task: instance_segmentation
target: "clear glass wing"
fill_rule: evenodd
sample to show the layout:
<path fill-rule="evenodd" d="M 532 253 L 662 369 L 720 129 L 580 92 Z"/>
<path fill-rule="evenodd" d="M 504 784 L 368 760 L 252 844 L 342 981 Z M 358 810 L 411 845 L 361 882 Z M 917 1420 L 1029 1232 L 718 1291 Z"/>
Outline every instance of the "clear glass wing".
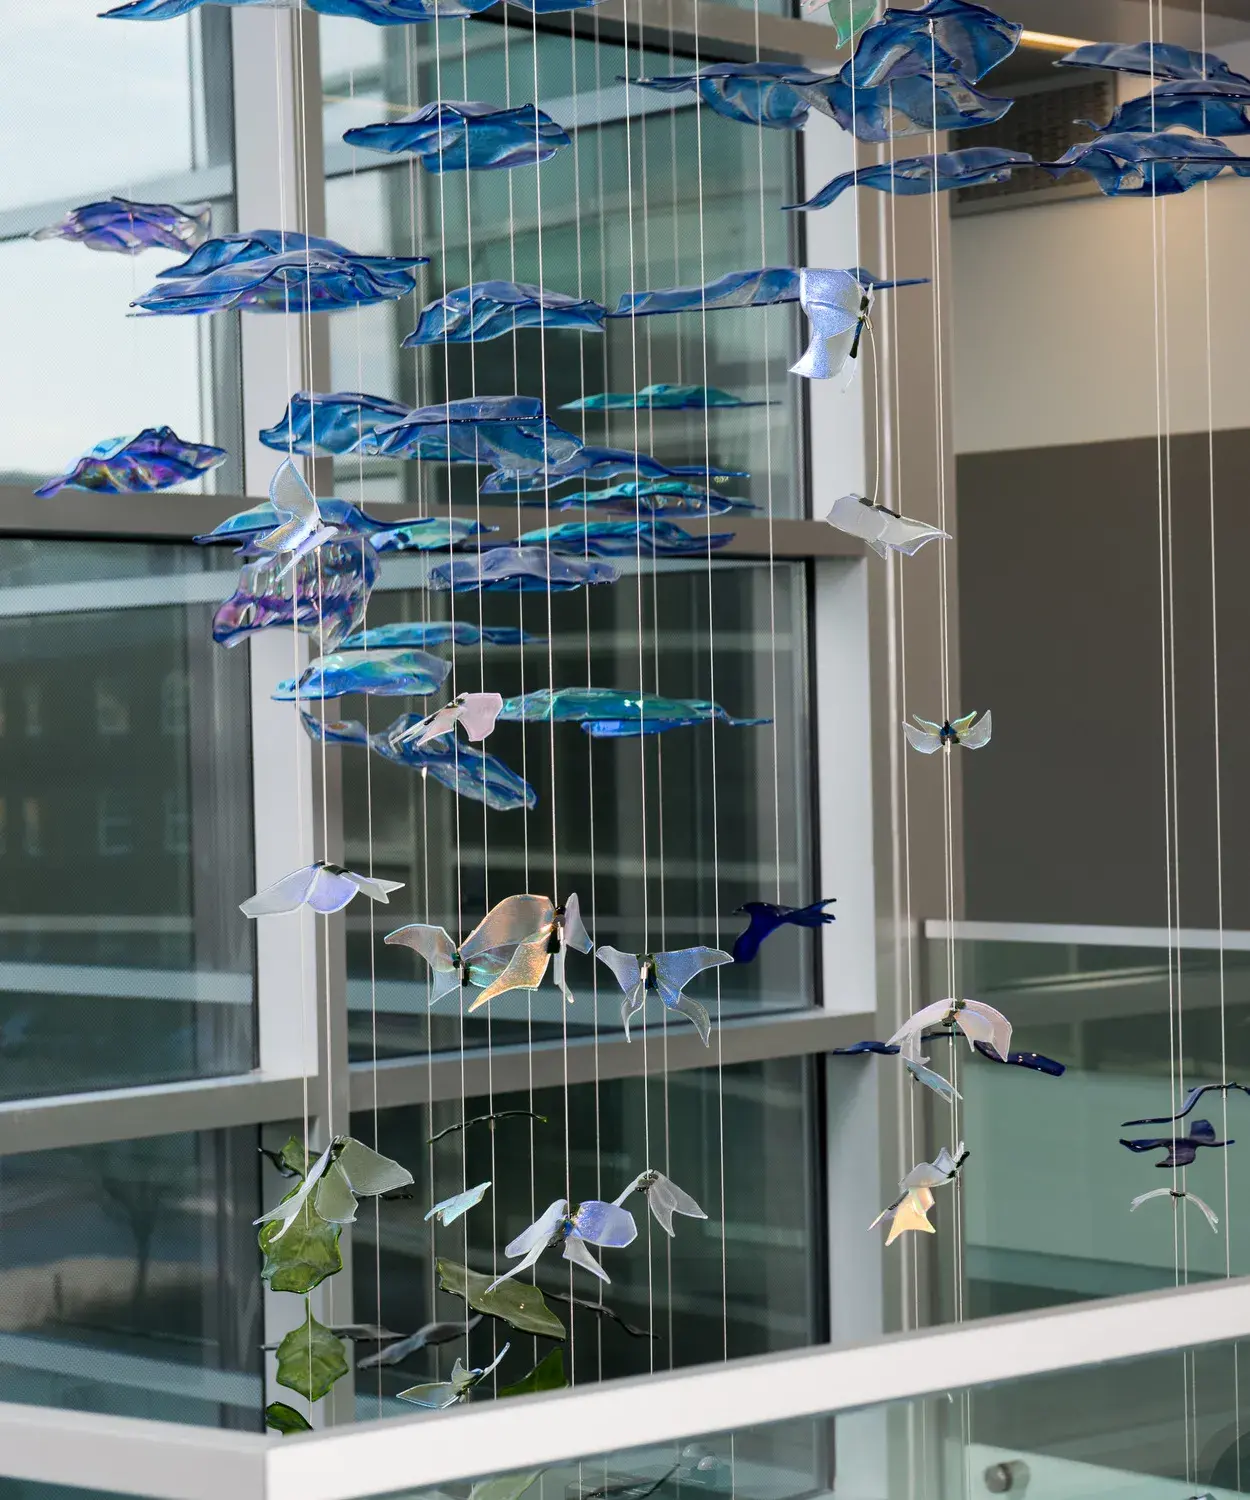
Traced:
<path fill-rule="evenodd" d="M 469 741 L 481 741 L 493 731 L 497 717 L 503 705 L 502 695 L 495 693 L 471 693 L 465 695 L 458 715 Z"/>
<path fill-rule="evenodd" d="M 731 955 L 721 950 L 703 946 L 681 950 L 666 951 L 655 954 L 655 969 L 657 981 L 680 991 L 701 972 L 733 961 Z"/>
<path fill-rule="evenodd" d="M 349 1138 L 344 1144 L 336 1161 L 357 1196 L 374 1196 L 399 1189 L 414 1182 L 412 1174 L 396 1161 L 374 1151 L 357 1140 Z"/>
<path fill-rule="evenodd" d="M 609 968 L 623 991 L 628 992 L 641 985 L 641 964 L 638 956 L 607 945 L 598 948 L 595 953 L 596 958 Z"/>
<path fill-rule="evenodd" d="M 512 990 L 539 988 L 552 957 L 547 940 L 544 936 L 540 941 L 519 944 L 506 967 L 475 999 L 469 1007 L 471 1013 L 500 995 Z"/>
<path fill-rule="evenodd" d="M 554 919 L 554 906 L 551 900 L 542 896 L 525 894 L 508 897 L 496 905 L 482 920 L 462 945 L 461 952 L 466 960 L 491 950 L 534 940 L 548 931 Z"/>
<path fill-rule="evenodd" d="M 305 905 L 324 915 L 333 914 L 343 909 L 353 900 L 359 889 L 356 879 L 345 872 L 339 872 L 322 866 L 317 867 L 305 899 Z"/>
<path fill-rule="evenodd" d="M 904 722 L 903 726 L 906 738 L 910 746 L 921 754 L 930 755 L 936 753 L 941 747 L 940 729 L 933 733 Z"/>
<path fill-rule="evenodd" d="M 924 1188 L 909 1192 L 895 1211 L 890 1231 L 886 1241 L 887 1246 L 891 1244 L 903 1233 L 912 1232 L 937 1233 L 934 1227 L 928 1220 L 927 1211 L 933 1204 L 932 1194 Z"/>
<path fill-rule="evenodd" d="M 288 913 L 296 910 L 303 905 L 314 883 L 318 870 L 318 866 L 308 866 L 289 874 L 240 904 L 240 909 L 248 918 L 256 918 L 263 915 Z"/>
<path fill-rule="evenodd" d="M 384 935 L 384 944 L 408 946 L 422 956 L 435 973 L 455 972 L 456 949 L 450 935 L 441 927 L 425 924 L 411 924 Z"/>
<path fill-rule="evenodd" d="M 357 1202 L 350 1183 L 339 1162 L 335 1161 L 329 1165 L 317 1189 L 315 1200 L 316 1212 L 324 1219 L 331 1223 L 344 1224 L 355 1222 Z"/>
<path fill-rule="evenodd" d="M 580 1238 L 571 1237 L 565 1240 L 563 1258 L 584 1268 L 606 1283 L 610 1283 L 610 1278 L 591 1254 L 586 1245 Z"/>
<path fill-rule="evenodd" d="M 445 1199 L 433 1206 L 424 1217 L 426 1223 L 437 1216 L 444 1226 L 450 1225 L 476 1205 L 481 1202 L 491 1185 L 489 1180 L 461 1193 Z"/>
<path fill-rule="evenodd" d="M 617 1248 L 628 1246 L 637 1236 L 637 1226 L 632 1214 L 621 1206 L 599 1200 L 589 1200 L 581 1204 L 572 1219 L 571 1234 L 596 1245 Z"/>
<path fill-rule="evenodd" d="M 569 1206 L 567 1200 L 554 1200 L 538 1219 L 505 1246 L 504 1253 L 510 1257 L 525 1255 L 535 1248 L 545 1248 L 560 1229 L 568 1214 Z"/>
<path fill-rule="evenodd" d="M 293 462 L 287 457 L 274 474 L 269 490 L 270 500 L 282 520 L 292 519 L 303 523 L 316 522 L 320 517 L 314 496 Z"/>
<path fill-rule="evenodd" d="M 566 945 L 588 954 L 592 948 L 592 941 L 585 929 L 581 919 L 579 898 L 575 893 L 571 893 L 566 901 L 564 909 L 563 931 L 564 941 Z"/>
<path fill-rule="evenodd" d="M 956 1014 L 956 1023 L 972 1041 L 983 1041 L 994 1050 L 1001 1059 L 1005 1061 L 1010 1051 L 1012 1024 L 1004 1015 L 984 1002 L 968 1001 Z"/>
<path fill-rule="evenodd" d="M 707 1215 L 693 1198 L 664 1175 L 656 1172 L 654 1181 L 647 1191 L 648 1204 L 654 1217 L 670 1236 L 674 1236 L 673 1221 L 674 1212 L 694 1218 L 706 1219 Z"/>
<path fill-rule="evenodd" d="M 952 726 L 957 731 L 961 745 L 968 749 L 979 749 L 989 743 L 992 735 L 992 716 L 990 711 L 986 711 L 972 727 L 964 729 L 959 726 L 967 721 L 962 720 Z M 974 719 L 976 715 L 971 715 L 969 719 Z"/>
<path fill-rule="evenodd" d="M 345 876 L 361 893 L 382 904 L 388 904 L 390 894 L 403 888 L 403 882 L 397 882 L 359 875 L 353 872 L 347 872 Z"/>

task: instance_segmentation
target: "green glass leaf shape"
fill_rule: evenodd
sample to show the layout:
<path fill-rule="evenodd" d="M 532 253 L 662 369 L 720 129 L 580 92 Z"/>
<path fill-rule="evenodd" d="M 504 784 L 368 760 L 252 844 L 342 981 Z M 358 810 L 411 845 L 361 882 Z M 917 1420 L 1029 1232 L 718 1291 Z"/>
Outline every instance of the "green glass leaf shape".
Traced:
<path fill-rule="evenodd" d="M 563 1323 L 547 1305 L 541 1291 L 531 1284 L 514 1281 L 505 1282 L 488 1292 L 492 1277 L 475 1272 L 461 1264 L 440 1259 L 437 1263 L 440 1288 L 464 1299 L 473 1310 L 499 1318 L 518 1331 L 557 1340 L 568 1337 Z"/>
<path fill-rule="evenodd" d="M 500 1388 L 498 1394 L 501 1398 L 562 1389 L 568 1385 L 565 1373 L 562 1347 L 556 1346 L 520 1381 Z"/>
<path fill-rule="evenodd" d="M 312 1425 L 301 1413 L 286 1403 L 274 1401 L 265 1407 L 264 1414 L 266 1427 L 286 1435 L 297 1432 L 312 1431 Z"/>
<path fill-rule="evenodd" d="M 321 1399 L 342 1376 L 348 1373 L 348 1365 L 341 1342 L 330 1329 L 319 1323 L 309 1309 L 304 1323 L 284 1337 L 277 1349 L 277 1383 L 297 1392 L 311 1402 Z"/>
<path fill-rule="evenodd" d="M 469 1500 L 518 1500 L 533 1485 L 543 1472 L 542 1470 L 500 1475 L 488 1480 L 482 1481 L 474 1485 L 470 1493 Z"/>
<path fill-rule="evenodd" d="M 877 7 L 876 0 L 831 0 L 830 11 L 836 29 L 838 45 L 842 46 L 847 44 L 865 27 L 876 19 Z"/>
<path fill-rule="evenodd" d="M 261 1277 L 275 1291 L 304 1294 L 343 1268 L 340 1244 L 341 1227 L 324 1220 L 307 1201 L 298 1217 L 284 1235 L 280 1220 L 262 1224 L 257 1240 L 265 1256 Z"/>

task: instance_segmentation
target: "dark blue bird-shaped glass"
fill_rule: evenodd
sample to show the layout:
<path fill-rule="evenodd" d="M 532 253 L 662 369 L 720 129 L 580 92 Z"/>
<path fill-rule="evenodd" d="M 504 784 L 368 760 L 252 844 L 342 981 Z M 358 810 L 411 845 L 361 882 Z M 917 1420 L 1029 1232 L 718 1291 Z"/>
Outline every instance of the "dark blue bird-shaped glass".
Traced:
<path fill-rule="evenodd" d="M 1159 1117 L 1131 1120 L 1123 1124 L 1122 1128 L 1132 1128 L 1150 1125 L 1175 1123 L 1189 1115 L 1199 1100 L 1208 1093 L 1227 1093 L 1238 1090 L 1250 1096 L 1250 1088 L 1237 1082 L 1230 1082 L 1225 1084 L 1208 1084 L 1198 1085 L 1190 1089 L 1179 1111 L 1173 1116 Z"/>
<path fill-rule="evenodd" d="M 1187 1136 L 1167 1138 L 1145 1138 L 1134 1140 L 1121 1139 L 1120 1143 L 1131 1151 L 1139 1153 L 1162 1148 L 1167 1154 L 1155 1165 L 1161 1168 L 1187 1166 L 1193 1164 L 1198 1148 L 1222 1148 L 1236 1143 L 1232 1140 L 1222 1141 L 1217 1139 L 1215 1130 L 1210 1121 L 1199 1119 L 1192 1123 Z"/>
<path fill-rule="evenodd" d="M 760 901 L 748 902 L 737 909 L 739 913 L 749 915 L 749 925 L 736 939 L 732 951 L 734 963 L 749 963 L 755 958 L 763 941 L 774 932 L 786 925 L 816 929 L 835 920 L 835 914 L 823 909 L 835 903 L 836 898 L 827 898 L 802 908 L 788 907 Z"/>
<path fill-rule="evenodd" d="M 1239 177 L 1250 176 L 1250 158 L 1239 155 L 1223 142 L 1206 136 L 1165 132 L 1150 134 L 1129 131 L 1104 135 L 1092 141 L 1074 145 L 1056 162 L 1038 164 L 1057 178 L 1077 169 L 1091 176 L 1105 196 L 1169 196 L 1183 193 L 1229 169 Z"/>

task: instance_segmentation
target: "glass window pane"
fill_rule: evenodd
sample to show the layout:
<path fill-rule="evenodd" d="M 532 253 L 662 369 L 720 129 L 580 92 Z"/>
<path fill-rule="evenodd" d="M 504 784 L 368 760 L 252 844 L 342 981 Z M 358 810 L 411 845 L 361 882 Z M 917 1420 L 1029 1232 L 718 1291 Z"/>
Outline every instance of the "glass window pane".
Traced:
<path fill-rule="evenodd" d="M 0 924 L 0 1098 L 13 1099 L 248 1071 L 255 1053 L 253 934 L 236 905 L 252 891 L 252 827 L 247 652 L 225 652 L 210 640 L 212 609 L 229 591 L 233 560 L 205 548 L 131 543 L 42 542 L 0 539 L 0 878 L 6 897 Z"/>
<path fill-rule="evenodd" d="M 348 746 L 342 752 L 345 838 L 348 866 L 405 882 L 385 909 L 346 909 L 351 1048 L 355 1060 L 370 1058 L 376 1041 L 379 1057 L 460 1045 L 454 996 L 429 1012 L 426 964 L 405 946 L 383 946 L 380 936 L 409 922 L 430 922 L 463 937 L 501 898 L 530 889 L 562 901 L 575 890 L 595 942 L 639 953 L 704 944 L 729 949 L 745 922 L 734 910 L 751 899 L 804 905 L 811 898 L 803 570 L 793 563 L 769 569 L 765 564 L 727 564 L 662 567 L 655 577 L 624 576 L 615 586 L 550 597 L 535 594 L 482 596 L 484 623 L 517 626 L 554 642 L 550 662 L 546 646 L 455 648 L 451 691 L 495 690 L 507 694 L 587 682 L 600 686 L 635 688 L 641 671 L 646 689 L 681 698 L 705 698 L 713 696 L 737 717 L 773 717 L 775 727 L 684 727 L 646 739 L 593 739 L 573 724 L 498 724 L 486 748 L 530 783 L 538 798 L 534 811 L 487 812 L 412 770 Z M 549 978 L 539 991 L 507 993 L 466 1018 L 464 1034 L 471 1044 L 498 1043 L 590 1032 L 620 1035 L 622 992 L 603 965 L 573 953 L 567 974 L 579 1002 L 566 1010 Z M 788 926 L 763 946 L 756 960 L 697 978 L 689 993 L 726 1018 L 805 1008 L 814 1003 L 814 934 Z M 370 611 L 370 625 L 401 619 L 446 618 L 446 596 L 402 589 L 408 560 L 390 558 Z M 383 730 L 404 705 L 345 698 L 327 712 Z M 455 617 L 478 621 L 478 601 L 459 598 Z M 659 1026 L 661 1006 L 653 1001 L 635 1023 Z M 556 893 L 551 887 L 553 814 L 557 839 Z"/>
<path fill-rule="evenodd" d="M 198 1134 L 183 1134 L 0 1157 L 0 1190 L 5 1206 L 4 1233 L 0 1237 L 0 1400 L 212 1426 L 258 1430 L 262 1405 L 261 1286 L 253 1220 L 259 1200 L 259 1156 L 254 1128 Z"/>
<path fill-rule="evenodd" d="M 423 405 L 474 394 L 539 394 L 556 420 L 587 442 L 651 454 L 667 464 L 718 464 L 751 475 L 722 485 L 724 491 L 786 516 L 800 513 L 800 384 L 786 373 L 799 352 L 799 314 L 793 306 L 608 321 L 605 334 L 528 330 L 482 343 L 400 350 L 424 304 L 473 280 L 498 279 L 536 284 L 615 306 L 622 295 L 648 288 L 696 284 L 745 268 L 796 264 L 793 217 L 776 211 L 793 197 L 794 143 L 788 132 L 756 131 L 663 96 L 623 88 L 617 75 L 674 72 L 671 56 L 511 27 L 469 27 L 467 51 L 452 31 L 437 53 L 429 31 L 388 32 L 362 42 L 348 22 L 323 23 L 329 233 L 361 250 L 431 255 L 417 298 L 366 310 L 330 325 L 334 385 Z M 574 144 L 534 170 L 429 175 L 410 157 L 388 167 L 377 154 L 342 146 L 343 130 L 413 108 L 433 97 L 528 101 L 536 90 L 545 110 L 573 130 Z M 425 503 L 474 499 L 474 470 L 350 457 L 336 464 L 336 493 Z M 667 412 L 559 413 L 561 404 L 603 391 L 626 392 L 659 383 L 714 385 L 763 406 L 698 413 Z"/>
<path fill-rule="evenodd" d="M 5 46 L 10 84 L 0 102 L 0 138 L 11 144 L 0 194 L 0 323 L 6 334 L 0 361 L 0 407 L 7 415 L 0 441 L 0 482 L 38 485 L 98 442 L 153 426 L 171 425 L 181 437 L 239 451 L 237 318 L 133 318 L 129 304 L 182 256 L 157 247 L 132 257 L 59 240 L 32 243 L 30 232 L 60 219 L 68 208 L 118 195 L 145 201 L 212 204 L 214 231 L 234 230 L 229 13 L 214 6 L 159 26 L 99 21 L 94 8 L 13 5 L 6 16 Z M 242 474 L 236 456 L 194 487 L 239 491 Z M 48 87 L 50 58 L 55 56 L 57 87 Z"/>
<path fill-rule="evenodd" d="M 791 1059 L 725 1068 L 723 1078 L 724 1143 L 720 1123 L 722 1088 L 715 1069 L 652 1075 L 647 1088 L 637 1079 L 464 1101 L 384 1111 L 378 1116 L 379 1149 L 399 1158 L 417 1177 L 412 1201 L 382 1202 L 378 1215 L 363 1212 L 354 1232 L 355 1314 L 408 1334 L 432 1319 L 463 1320 L 464 1302 L 434 1288 L 434 1258 L 467 1262 L 475 1270 L 503 1272 L 511 1263 L 501 1249 L 565 1191 L 566 1140 L 573 1199 L 616 1198 L 647 1165 L 661 1169 L 709 1215 L 706 1220 L 677 1216 L 671 1242 L 636 1193 L 627 1200 L 639 1238 L 626 1249 L 591 1250 L 612 1279 L 601 1291 L 589 1272 L 574 1271 L 555 1249 L 540 1259 L 533 1277 L 562 1321 L 569 1324 L 568 1294 L 610 1307 L 631 1325 L 633 1333 L 587 1309 L 573 1310 L 571 1339 L 564 1346 L 565 1368 L 578 1383 L 805 1346 L 823 1337 L 823 1252 L 815 1183 L 816 1145 L 812 1069 L 807 1060 Z M 454 1358 L 467 1356 L 463 1339 L 413 1354 L 404 1365 L 357 1374 L 357 1404 L 362 1418 L 411 1410 L 394 1393 L 420 1380 L 447 1379 Z M 471 1364 L 484 1365 L 511 1338 L 498 1383 L 517 1381 L 534 1365 L 535 1341 L 488 1319 L 469 1334 Z M 488 1179 L 495 1185 L 480 1205 L 447 1229 L 422 1221 L 431 1203 Z M 534 1109 L 546 1123 L 511 1118 L 448 1135 L 426 1150 L 430 1133 L 489 1110 Z M 374 1141 L 371 1115 L 352 1122 L 361 1140 Z M 539 1358 L 554 1346 L 541 1342 Z"/>

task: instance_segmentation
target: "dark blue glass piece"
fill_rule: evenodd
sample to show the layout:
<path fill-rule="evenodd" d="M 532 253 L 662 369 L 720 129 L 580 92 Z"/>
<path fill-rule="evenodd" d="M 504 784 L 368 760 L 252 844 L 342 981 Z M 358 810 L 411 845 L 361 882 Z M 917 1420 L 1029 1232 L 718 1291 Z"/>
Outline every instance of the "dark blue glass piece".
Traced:
<path fill-rule="evenodd" d="M 1141 1119 L 1124 1122 L 1121 1128 L 1132 1128 L 1150 1125 L 1175 1123 L 1186 1117 L 1204 1095 L 1210 1092 L 1219 1093 L 1227 1093 L 1234 1090 L 1242 1092 L 1250 1096 L 1250 1088 L 1235 1081 L 1224 1084 L 1207 1084 L 1195 1086 L 1189 1090 L 1179 1112 L 1173 1116 Z"/>
<path fill-rule="evenodd" d="M 750 477 L 742 471 L 683 465 L 668 467 L 653 457 L 628 451 L 586 446 L 581 448 L 564 461 L 532 466 L 524 471 L 501 466 L 482 483 L 480 494 L 527 492 L 556 486 L 568 480 L 592 481 L 612 478 L 625 473 L 654 480 L 689 477 L 701 480 L 706 484 L 733 478 Z"/>
<path fill-rule="evenodd" d="M 1165 133 L 1150 135 L 1129 132 L 1102 136 L 1093 141 L 1072 146 L 1057 162 L 1039 164 L 1054 176 L 1061 176 L 1072 170 L 1082 170 L 1092 177 L 1105 196 L 1169 196 L 1183 193 L 1229 168 L 1240 177 L 1250 176 L 1250 158 L 1240 156 L 1220 140 L 1202 136 Z"/>
<path fill-rule="evenodd" d="M 551 117 L 531 104 L 508 109 L 479 101 L 434 101 L 402 119 L 347 130 L 343 138 L 348 145 L 391 153 L 413 153 L 428 171 L 434 173 L 471 169 L 507 169 L 541 163 L 571 143 L 570 137 Z"/>
<path fill-rule="evenodd" d="M 305 455 L 342 455 L 354 451 L 364 437 L 403 418 L 409 410 L 404 404 L 368 394 L 352 392 L 322 393 L 300 392 L 293 396 L 281 420 L 271 428 L 262 430 L 259 435 L 263 444 L 277 451 Z"/>
<path fill-rule="evenodd" d="M 746 903 L 737 909 L 739 913 L 749 915 L 749 925 L 736 939 L 732 952 L 734 963 L 746 963 L 754 960 L 764 939 L 785 924 L 814 930 L 835 920 L 835 914 L 823 909 L 836 902 L 836 898 L 828 898 L 802 908 L 792 908 L 759 901 Z M 857 1044 L 858 1050 L 868 1050 L 873 1044 Z"/>
<path fill-rule="evenodd" d="M 831 1055 L 872 1055 L 895 1056 L 899 1054 L 899 1047 L 890 1045 L 876 1040 L 865 1040 L 847 1047 L 835 1048 L 831 1049 Z"/>
<path fill-rule="evenodd" d="M 496 4 L 499 0 L 304 0 L 310 9 L 322 14 L 356 19 L 380 26 L 404 25 L 445 19 L 466 18 L 479 14 Z M 145 20 L 163 20 L 185 15 L 205 4 L 234 5 L 272 5 L 275 0 L 131 0 L 105 13 L 106 18 Z M 585 8 L 598 0 L 511 0 L 523 9 L 541 14 L 570 11 Z"/>
<path fill-rule="evenodd" d="M 1223 59 L 1212 53 L 1193 51 L 1175 44 L 1159 42 L 1140 42 L 1135 44 L 1113 43 L 1087 44 L 1059 59 L 1055 65 L 1109 70 L 1150 77 L 1157 82 L 1215 80 L 1250 86 L 1250 79 L 1232 70 Z"/>
<path fill-rule="evenodd" d="M 783 206 L 788 209 L 809 210 L 827 207 L 855 184 L 902 196 L 910 196 L 1004 182 L 1017 167 L 1034 165 L 1033 159 L 1026 154 L 993 147 L 975 147 L 949 153 L 901 159 L 891 163 L 881 163 L 836 176 L 806 202 Z"/>
<path fill-rule="evenodd" d="M 1065 1075 L 1066 1069 L 1062 1063 L 1035 1052 L 1009 1052 L 1005 1058 L 999 1056 L 989 1044 L 980 1040 L 975 1040 L 972 1045 L 978 1053 L 994 1063 L 1015 1066 L 1057 1077 Z"/>
<path fill-rule="evenodd" d="M 517 471 L 537 469 L 572 458 L 582 447 L 582 440 L 545 417 L 541 401 L 533 397 L 497 396 L 468 398 L 410 411 L 398 422 L 362 437 L 360 451 L 375 456 L 491 465 Z"/>
<path fill-rule="evenodd" d="M 749 511 L 759 509 L 753 503 L 721 495 L 684 480 L 656 480 L 628 481 L 600 491 L 581 491 L 549 500 L 522 500 L 522 504 L 529 506 L 542 505 L 559 510 L 598 510 L 633 517 L 644 515 L 683 516 L 717 516 L 736 511 Z"/>
<path fill-rule="evenodd" d="M 1161 84 L 1151 92 L 1120 104 L 1102 131 L 1103 136 L 1112 136 L 1127 132 L 1137 132 L 1157 138 L 1157 132 L 1175 129 L 1195 131 L 1207 138 L 1250 134 L 1250 82 L 1186 80 Z"/>
<path fill-rule="evenodd" d="M 889 78 L 943 67 L 975 82 L 1016 51 L 1023 28 L 1019 23 L 1008 21 L 987 8 L 964 0 L 931 0 L 913 10 L 887 9 L 879 21 L 863 31 L 853 59 L 856 87 L 870 87 Z"/>
<path fill-rule="evenodd" d="M 804 91 L 812 106 L 836 120 L 838 124 L 861 140 L 880 141 L 933 131 L 949 131 L 984 126 L 1000 120 L 1012 106 L 1013 100 L 985 95 L 955 73 L 911 74 L 871 88 L 852 87 L 843 74 Z"/>
<path fill-rule="evenodd" d="M 1167 1155 L 1155 1165 L 1162 1169 L 1193 1164 L 1198 1148 L 1221 1148 L 1235 1144 L 1235 1140 L 1217 1141 L 1214 1128 L 1209 1121 L 1200 1118 L 1192 1123 L 1187 1136 L 1168 1138 L 1145 1138 L 1134 1140 L 1121 1139 L 1120 1144 L 1137 1154 L 1159 1148 L 1165 1149 Z"/>
<path fill-rule="evenodd" d="M 223 543 L 238 543 L 246 545 L 249 540 L 275 530 L 283 523 L 271 501 L 266 500 L 243 512 L 237 513 L 223 521 L 212 532 L 193 538 L 198 544 Z M 321 520 L 357 536 L 371 537 L 385 529 L 385 524 L 365 514 L 350 502 L 331 498 L 316 501 Z"/>
<path fill-rule="evenodd" d="M 828 76 L 796 65 L 758 62 L 754 63 L 717 63 L 705 66 L 695 73 L 633 79 L 635 84 L 663 93 L 696 92 L 701 102 L 718 114 L 740 123 L 783 129 L 800 129 L 805 122 L 810 108 L 808 101 L 791 85 L 820 84 L 828 81 Z"/>
<path fill-rule="evenodd" d="M 381 626 L 372 626 L 341 641 L 338 647 L 339 651 L 408 648 L 422 649 L 445 644 L 476 645 L 480 642 L 496 645 L 545 644 L 545 638 L 514 627 L 479 627 L 465 620 L 428 622 L 410 621 Z"/>
<path fill-rule="evenodd" d="M 108 439 L 98 444 L 70 465 L 63 475 L 49 481 L 34 492 L 41 498 L 52 497 L 67 487 L 109 494 L 153 492 L 192 481 L 221 464 L 228 457 L 226 449 L 183 441 L 169 426 L 145 429 L 133 436 Z"/>
<path fill-rule="evenodd" d="M 463 518 L 426 517 L 402 523 L 397 526 L 376 531 L 371 538 L 374 549 L 380 553 L 404 551 L 447 551 L 465 544 L 475 537 L 499 530 L 494 526 L 485 526 Z"/>
<path fill-rule="evenodd" d="M 553 550 L 542 547 L 511 546 L 483 552 L 476 556 L 460 556 L 431 569 L 427 586 L 433 591 L 476 592 L 565 592 L 584 586 L 615 583 L 619 576 L 617 570 L 604 562 L 587 562 L 560 556 Z"/>
<path fill-rule="evenodd" d="M 428 263 L 428 257 L 360 256 L 335 242 L 289 233 L 265 230 L 208 240 L 181 264 L 158 273 L 156 286 L 131 304 L 153 315 L 197 314 L 236 308 L 268 313 L 330 311 L 351 306 L 367 306 L 400 298 L 416 290 L 416 268 Z"/>
<path fill-rule="evenodd" d="M 229 647 L 262 630 L 292 626 L 317 638 L 324 647 L 332 650 L 339 640 L 362 627 L 368 600 L 381 568 L 378 556 L 367 540 L 354 538 L 347 541 L 330 541 L 299 559 L 293 571 L 280 576 L 288 564 L 282 557 L 243 565 L 235 593 L 219 607 L 214 617 L 212 635 L 216 643 Z"/>
<path fill-rule="evenodd" d="M 531 285 L 500 281 L 485 281 L 460 288 L 427 305 L 422 311 L 416 330 L 403 340 L 403 347 L 452 342 L 484 342 L 523 328 L 574 329 L 601 333 L 606 310 L 597 302 L 550 291 Z"/>
<path fill-rule="evenodd" d="M 379 652 L 350 650 L 331 653 L 311 662 L 299 679 L 298 690 L 294 678 L 280 682 L 271 697 L 278 701 L 331 699 L 355 693 L 382 696 L 428 695 L 442 686 L 450 672 L 450 662 L 418 649 L 396 649 Z"/>
<path fill-rule="evenodd" d="M 749 307 L 770 306 L 799 301 L 800 292 L 800 270 L 785 266 L 729 273 L 704 286 L 666 288 L 621 295 L 617 309 L 608 317 L 638 317 L 694 311 L 700 312 Z M 861 285 L 876 292 L 912 285 L 927 284 L 926 278 L 884 280 L 863 267 L 854 267 L 848 271 Z"/>
<path fill-rule="evenodd" d="M 647 519 L 618 521 L 572 522 L 523 534 L 517 541 L 520 546 L 550 546 L 553 551 L 569 555 L 605 558 L 648 556 L 706 556 L 709 550 L 718 550 L 733 540 L 733 532 L 696 536 L 667 521 Z"/>
<path fill-rule="evenodd" d="M 720 705 L 706 700 L 671 699 L 652 694 L 597 688 L 569 688 L 556 690 L 542 689 L 505 700 L 498 722 L 575 722 L 594 737 L 619 738 L 658 734 L 674 728 L 695 726 L 714 719 L 731 727 L 756 727 L 771 723 L 770 719 L 743 719 L 731 717 Z"/>
<path fill-rule="evenodd" d="M 185 209 L 171 204 L 138 202 L 117 197 L 72 208 L 56 223 L 34 231 L 30 237 L 35 240 L 62 239 L 83 244 L 93 250 L 135 255 L 148 248 L 159 247 L 185 253 L 203 243 L 211 230 L 212 205 L 204 204 Z"/>
<path fill-rule="evenodd" d="M 563 404 L 560 410 L 589 411 L 597 412 L 651 410 L 700 411 L 722 409 L 740 409 L 778 403 L 748 401 L 714 387 L 687 385 L 654 384 L 634 393 L 601 393 Z"/>
<path fill-rule="evenodd" d="M 420 714 L 403 714 L 384 730 L 370 736 L 359 721 L 322 722 L 318 716 L 301 710 L 301 719 L 310 738 L 325 743 L 365 746 L 392 763 L 420 771 L 464 798 L 481 802 L 493 811 L 531 810 L 538 802 L 536 790 L 502 761 L 452 736 L 441 737 L 422 746 L 404 736 L 424 721 Z"/>

